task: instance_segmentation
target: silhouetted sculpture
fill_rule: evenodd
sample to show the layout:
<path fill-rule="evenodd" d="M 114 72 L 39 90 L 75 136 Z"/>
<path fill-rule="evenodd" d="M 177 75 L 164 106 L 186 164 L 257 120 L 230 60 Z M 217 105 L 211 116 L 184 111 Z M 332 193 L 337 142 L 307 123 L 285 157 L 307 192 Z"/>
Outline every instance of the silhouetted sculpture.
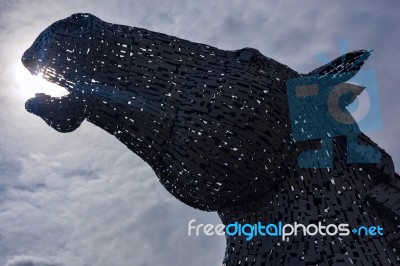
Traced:
<path fill-rule="evenodd" d="M 39 116 L 58 132 L 74 131 L 85 119 L 112 134 L 150 165 L 165 188 L 178 199 L 190 206 L 206 211 L 217 211 L 223 222 L 228 224 L 236 221 L 253 224 L 258 222 L 315 224 L 320 221 L 326 223 L 349 223 L 351 227 L 381 225 L 386 233 L 381 237 L 349 235 L 344 237 L 332 236 L 293 236 L 283 242 L 279 237 L 254 237 L 250 242 L 239 236 L 228 236 L 224 264 L 229 265 L 323 265 L 353 264 L 362 265 L 393 265 L 399 263 L 399 240 L 400 180 L 394 169 L 391 157 L 364 135 L 360 134 L 354 145 L 362 144 L 374 147 L 380 152 L 379 163 L 346 163 L 348 151 L 346 136 L 335 136 L 332 140 L 332 167 L 301 168 L 298 163 L 299 154 L 322 146 L 320 140 L 294 141 L 291 129 L 286 82 L 304 77 L 316 78 L 334 75 L 326 89 L 334 85 L 355 88 L 358 94 L 362 89 L 344 83 L 358 71 L 370 54 L 365 51 L 351 52 L 305 75 L 299 73 L 251 48 L 245 48 L 235 51 L 227 51 L 143 29 L 107 23 L 90 14 L 75 14 L 49 26 L 23 55 L 22 62 L 33 74 L 42 73 L 45 79 L 66 88 L 70 93 L 60 98 L 39 94 L 26 102 L 26 110 Z M 321 124 L 331 123 L 321 116 Z"/>

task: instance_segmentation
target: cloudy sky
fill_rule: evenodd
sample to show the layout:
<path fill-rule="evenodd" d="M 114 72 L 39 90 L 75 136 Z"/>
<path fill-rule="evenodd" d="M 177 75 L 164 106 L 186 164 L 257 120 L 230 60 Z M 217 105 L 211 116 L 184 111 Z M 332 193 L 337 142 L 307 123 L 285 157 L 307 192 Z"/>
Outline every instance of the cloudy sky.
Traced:
<path fill-rule="evenodd" d="M 376 70 L 383 127 L 379 132 L 366 133 L 392 156 L 396 166 L 400 167 L 399 123 L 400 105 L 398 101 L 400 79 L 399 70 L 400 22 L 398 1 L 350 1 L 309 1 L 171 1 L 167 0 L 151 1 L 58 1 L 50 0 L 28 1 L 2 0 L 0 8 L 0 141 L 0 265 L 14 266 L 31 265 L 142 265 L 189 265 L 200 266 L 221 264 L 226 240 L 222 237 L 188 237 L 187 222 L 196 218 L 198 223 L 220 223 L 217 214 L 198 211 L 184 205 L 168 194 L 158 182 L 152 170 L 140 159 L 114 138 L 88 122 L 84 122 L 75 132 L 64 134 L 56 132 L 40 119 L 24 110 L 24 102 L 38 92 L 45 92 L 54 96 L 65 94 L 63 90 L 30 76 L 20 62 L 21 56 L 41 31 L 53 22 L 77 12 L 89 12 L 109 22 L 146 28 L 225 49 L 239 49 L 247 46 L 257 48 L 265 55 L 286 64 L 299 72 L 306 73 L 325 63 L 315 55 L 320 54 L 331 60 L 340 55 L 339 40 L 347 41 L 347 51 L 362 49 L 375 50 L 364 68 Z"/>

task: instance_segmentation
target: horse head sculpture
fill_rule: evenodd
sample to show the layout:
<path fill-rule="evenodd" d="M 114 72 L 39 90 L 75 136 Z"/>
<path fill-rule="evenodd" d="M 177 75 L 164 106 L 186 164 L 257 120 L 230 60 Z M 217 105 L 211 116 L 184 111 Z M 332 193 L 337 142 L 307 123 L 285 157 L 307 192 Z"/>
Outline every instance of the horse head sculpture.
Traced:
<path fill-rule="evenodd" d="M 317 237 L 313 241 L 299 235 L 288 241 L 258 236 L 249 241 L 239 237 L 226 236 L 228 244 L 224 260 L 226 265 L 255 265 L 335 263 L 346 262 L 383 264 L 400 260 L 393 249 L 400 244 L 397 240 L 398 220 L 386 218 L 388 213 L 397 218 L 396 206 L 386 206 L 387 198 L 398 199 L 399 179 L 390 156 L 359 131 L 355 123 L 347 130 L 359 135 L 354 141 L 375 147 L 381 154 L 379 162 L 358 164 L 347 162 L 343 155 L 354 151 L 347 148 L 348 141 L 339 136 L 332 140 L 330 159 L 334 162 L 328 167 L 300 167 L 298 159 L 304 151 L 321 148 L 321 140 L 296 141 L 293 135 L 287 86 L 289 81 L 301 79 L 315 79 L 320 81 L 321 90 L 329 91 L 339 87 L 351 94 L 345 102 L 344 107 L 353 101 L 363 88 L 345 83 L 358 72 L 371 53 L 363 50 L 349 53 L 307 74 L 301 74 L 251 48 L 229 51 L 138 28 L 108 23 L 90 14 L 75 14 L 51 25 L 41 33 L 22 57 L 23 64 L 33 74 L 41 74 L 43 78 L 67 89 L 69 93 L 61 98 L 40 94 L 26 102 L 26 109 L 41 118 L 58 132 L 70 132 L 77 129 L 85 119 L 113 135 L 151 166 L 163 186 L 179 200 L 192 207 L 206 211 L 217 211 L 225 225 L 238 220 L 254 224 L 258 221 L 316 223 L 320 221 L 348 222 L 352 227 L 361 221 L 369 226 L 379 222 L 389 233 L 378 240 L 370 238 L 356 242 L 352 234 L 340 242 L 333 236 Z M 326 110 L 314 114 L 321 125 L 332 123 L 325 116 Z M 341 113 L 351 117 L 346 109 L 339 108 Z"/>

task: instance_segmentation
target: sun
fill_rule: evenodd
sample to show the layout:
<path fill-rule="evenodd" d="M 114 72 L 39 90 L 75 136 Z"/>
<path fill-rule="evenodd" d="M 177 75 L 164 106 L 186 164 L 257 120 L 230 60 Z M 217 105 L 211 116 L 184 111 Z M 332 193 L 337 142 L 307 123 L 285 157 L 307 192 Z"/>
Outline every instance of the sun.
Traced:
<path fill-rule="evenodd" d="M 67 90 L 57 85 L 47 81 L 40 76 L 42 75 L 32 75 L 20 62 L 14 65 L 13 75 L 14 73 L 14 80 L 17 86 L 17 91 L 24 97 L 30 97 L 28 98 L 34 97 L 36 93 L 44 93 L 51 96 L 55 97 L 59 97 L 68 94 Z"/>

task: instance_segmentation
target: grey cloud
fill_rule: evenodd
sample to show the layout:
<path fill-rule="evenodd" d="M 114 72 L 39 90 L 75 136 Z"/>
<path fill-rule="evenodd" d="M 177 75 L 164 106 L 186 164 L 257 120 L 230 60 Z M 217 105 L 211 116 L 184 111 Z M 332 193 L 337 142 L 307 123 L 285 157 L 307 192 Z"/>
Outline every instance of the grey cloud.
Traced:
<path fill-rule="evenodd" d="M 17 256 L 7 261 L 6 266 L 63 266 L 63 264 L 57 263 L 51 260 L 43 258 L 39 258 L 30 256 L 26 256 L 25 255 L 21 256 Z"/>

